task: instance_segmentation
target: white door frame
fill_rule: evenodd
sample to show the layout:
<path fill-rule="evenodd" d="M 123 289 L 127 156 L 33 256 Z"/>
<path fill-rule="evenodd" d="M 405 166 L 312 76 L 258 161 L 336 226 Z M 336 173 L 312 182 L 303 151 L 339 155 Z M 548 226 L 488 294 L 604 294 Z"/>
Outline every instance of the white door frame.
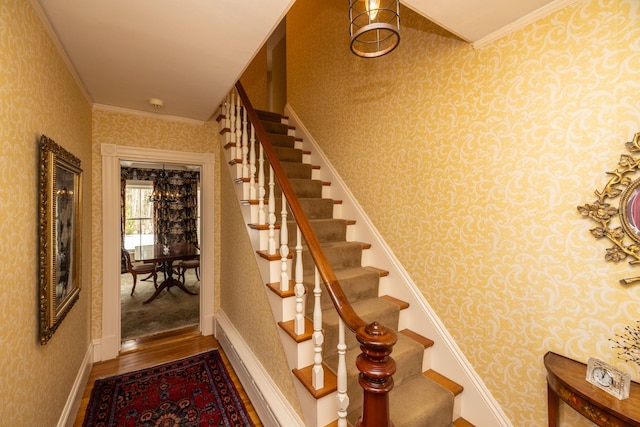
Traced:
<path fill-rule="evenodd" d="M 121 344 L 120 259 L 121 234 L 120 227 L 121 216 L 120 207 L 120 162 L 124 160 L 182 164 L 200 166 L 201 204 L 200 280 L 200 330 L 203 335 L 212 335 L 214 328 L 213 320 L 214 302 L 213 288 L 214 242 L 214 153 L 195 153 L 122 146 L 114 144 L 101 144 L 102 166 L 102 188 L 103 270 L 102 279 L 102 337 L 93 341 L 93 362 L 111 359 L 118 356 Z"/>

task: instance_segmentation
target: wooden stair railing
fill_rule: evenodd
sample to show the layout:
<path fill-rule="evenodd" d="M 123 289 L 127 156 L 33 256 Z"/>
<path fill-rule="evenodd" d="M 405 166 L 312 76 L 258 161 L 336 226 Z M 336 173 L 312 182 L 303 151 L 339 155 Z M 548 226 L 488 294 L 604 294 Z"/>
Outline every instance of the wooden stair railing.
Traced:
<path fill-rule="evenodd" d="M 363 389 L 363 412 L 355 427 L 393 427 L 389 414 L 389 393 L 393 387 L 393 375 L 396 369 L 395 362 L 390 355 L 397 340 L 395 332 L 381 324 L 374 322 L 369 324 L 360 318 L 348 301 L 342 288 L 334 273 L 289 181 L 264 128 L 241 83 L 238 81 L 235 86 L 249 120 L 255 129 L 260 144 L 287 201 L 290 210 L 306 243 L 321 278 L 338 314 L 346 326 L 354 333 L 362 351 L 356 361 L 356 365 L 360 373 L 359 383 Z"/>

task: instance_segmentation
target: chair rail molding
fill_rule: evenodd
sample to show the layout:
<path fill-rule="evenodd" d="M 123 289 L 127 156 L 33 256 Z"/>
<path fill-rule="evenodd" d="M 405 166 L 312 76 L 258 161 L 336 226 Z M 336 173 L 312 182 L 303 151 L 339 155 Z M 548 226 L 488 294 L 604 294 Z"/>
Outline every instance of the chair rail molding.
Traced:
<path fill-rule="evenodd" d="M 121 320 L 119 283 L 120 275 L 120 161 L 125 160 L 195 165 L 201 167 L 201 260 L 200 277 L 201 281 L 200 296 L 200 330 L 203 335 L 212 335 L 214 330 L 214 287 L 213 283 L 214 247 L 214 153 L 196 153 L 123 146 L 112 144 L 101 144 L 102 168 L 102 236 L 103 240 L 102 307 L 102 335 L 93 341 L 95 362 L 111 359 L 118 356 L 121 344 Z"/>

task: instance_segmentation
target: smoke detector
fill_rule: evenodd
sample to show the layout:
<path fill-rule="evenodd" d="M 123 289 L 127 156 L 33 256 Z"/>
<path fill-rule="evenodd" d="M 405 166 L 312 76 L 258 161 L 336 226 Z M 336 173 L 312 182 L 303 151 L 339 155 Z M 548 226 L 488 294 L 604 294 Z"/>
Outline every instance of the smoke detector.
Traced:
<path fill-rule="evenodd" d="M 158 109 L 162 108 L 164 103 L 163 104 L 163 100 L 156 98 L 150 98 L 149 101 L 150 104 L 153 108 Z"/>

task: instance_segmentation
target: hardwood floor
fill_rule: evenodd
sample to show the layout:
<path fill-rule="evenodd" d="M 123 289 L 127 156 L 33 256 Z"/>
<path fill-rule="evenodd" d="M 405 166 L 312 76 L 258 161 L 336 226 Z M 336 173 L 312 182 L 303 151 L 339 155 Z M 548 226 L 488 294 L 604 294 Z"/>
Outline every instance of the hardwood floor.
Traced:
<path fill-rule="evenodd" d="M 123 344 L 120 356 L 115 359 L 94 364 L 79 409 L 74 426 L 78 427 L 82 426 L 93 385 L 96 379 L 120 374 L 149 367 L 213 349 L 218 348 L 227 369 L 235 385 L 238 390 L 252 420 L 257 427 L 263 426 L 227 358 L 213 336 L 201 336 L 196 326 L 158 335 L 151 338 L 128 341 Z"/>

